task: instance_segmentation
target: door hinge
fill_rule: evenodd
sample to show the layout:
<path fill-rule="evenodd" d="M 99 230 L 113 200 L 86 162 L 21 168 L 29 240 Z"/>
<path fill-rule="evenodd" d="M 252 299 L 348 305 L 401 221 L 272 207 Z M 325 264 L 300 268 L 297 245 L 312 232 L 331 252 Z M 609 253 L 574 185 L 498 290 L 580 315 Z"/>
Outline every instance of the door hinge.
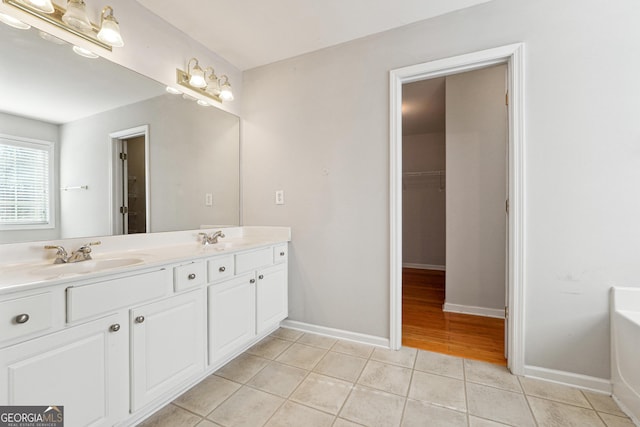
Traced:
<path fill-rule="evenodd" d="M 505 316 L 505 319 L 508 319 L 509 313 L 508 306 L 505 306 L 504 312 Z"/>
<path fill-rule="evenodd" d="M 509 214 L 509 200 L 508 198 L 505 202 L 505 209 L 507 214 Z"/>
<path fill-rule="evenodd" d="M 120 213 L 123 214 L 127 214 L 128 212 L 128 207 L 126 206 L 121 206 L 120 209 Z"/>
<path fill-rule="evenodd" d="M 124 161 L 125 160 L 127 160 L 127 154 L 123 152 L 122 151 L 119 155 L 119 158 Z"/>
<path fill-rule="evenodd" d="M 507 105 L 508 107 L 509 103 L 509 93 L 508 90 L 505 94 L 505 105 Z"/>

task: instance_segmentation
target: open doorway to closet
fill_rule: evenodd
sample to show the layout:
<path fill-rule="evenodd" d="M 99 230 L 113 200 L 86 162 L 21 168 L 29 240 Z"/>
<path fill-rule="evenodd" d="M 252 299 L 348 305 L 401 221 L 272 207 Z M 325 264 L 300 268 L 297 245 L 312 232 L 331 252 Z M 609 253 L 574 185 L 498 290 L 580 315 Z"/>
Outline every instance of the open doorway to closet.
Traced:
<path fill-rule="evenodd" d="M 506 365 L 504 321 L 506 288 L 507 219 L 505 205 L 508 196 L 507 173 L 508 115 L 506 100 L 507 86 L 507 64 L 499 64 L 477 70 L 408 83 L 402 86 L 403 111 L 402 116 L 402 211 L 403 249 L 402 300 L 403 345 Z"/>

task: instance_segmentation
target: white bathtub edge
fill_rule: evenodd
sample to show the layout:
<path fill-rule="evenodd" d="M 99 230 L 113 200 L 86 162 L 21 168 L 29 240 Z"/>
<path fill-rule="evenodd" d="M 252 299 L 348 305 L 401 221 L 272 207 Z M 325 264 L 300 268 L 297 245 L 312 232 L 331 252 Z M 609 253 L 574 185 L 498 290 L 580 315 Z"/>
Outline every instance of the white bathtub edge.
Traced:
<path fill-rule="evenodd" d="M 631 420 L 636 426 L 640 426 L 640 421 L 630 409 L 617 398 L 614 393 L 612 396 L 613 399 L 620 408 Z"/>
<path fill-rule="evenodd" d="M 595 377 L 564 371 L 556 370 L 529 365 L 525 365 L 524 370 L 524 376 L 533 378 L 573 387 L 589 391 L 611 395 L 612 389 L 611 380 L 602 378 Z"/>

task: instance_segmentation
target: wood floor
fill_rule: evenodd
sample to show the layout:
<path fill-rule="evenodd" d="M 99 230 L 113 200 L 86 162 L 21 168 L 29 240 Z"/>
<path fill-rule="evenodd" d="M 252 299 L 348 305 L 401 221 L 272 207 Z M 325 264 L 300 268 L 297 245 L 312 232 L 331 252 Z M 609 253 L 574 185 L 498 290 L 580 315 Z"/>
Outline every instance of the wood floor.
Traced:
<path fill-rule="evenodd" d="M 445 297 L 445 273 L 441 271 L 410 269 L 403 269 L 403 320 L 402 343 L 406 346 L 504 365 L 506 361 L 504 357 L 504 320 L 500 319 L 453 313 L 445 313 L 442 309 Z"/>

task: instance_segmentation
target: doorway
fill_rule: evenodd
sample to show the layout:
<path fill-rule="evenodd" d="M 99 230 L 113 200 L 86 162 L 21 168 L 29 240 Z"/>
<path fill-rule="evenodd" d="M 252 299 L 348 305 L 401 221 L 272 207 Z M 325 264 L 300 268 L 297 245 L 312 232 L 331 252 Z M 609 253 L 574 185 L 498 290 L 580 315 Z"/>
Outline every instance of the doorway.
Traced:
<path fill-rule="evenodd" d="M 507 278 L 506 295 L 508 314 L 505 322 L 507 339 L 506 348 L 509 369 L 515 374 L 522 374 L 524 367 L 523 305 L 524 283 L 523 273 L 524 269 L 523 237 L 524 223 L 524 179 L 523 166 L 524 162 L 523 113 L 523 44 L 511 45 L 398 69 L 391 72 L 391 88 L 390 201 L 390 238 L 391 242 L 390 265 L 390 347 L 396 349 L 401 348 L 402 332 L 402 125 L 402 90 L 403 84 L 476 70 L 499 64 L 506 64 L 508 72 L 509 105 L 508 172 L 510 213 L 507 224 L 509 240 L 507 251 Z"/>
<path fill-rule="evenodd" d="M 112 184 L 111 200 L 112 212 L 111 221 L 114 235 L 146 233 L 150 232 L 149 157 L 149 130 L 147 125 L 115 132 L 109 135 L 112 152 L 111 166 Z"/>
<path fill-rule="evenodd" d="M 403 345 L 505 365 L 504 326 L 506 249 L 507 145 L 506 64 L 499 64 L 467 72 L 403 84 L 402 152 L 403 156 L 403 219 L 403 291 Z"/>

